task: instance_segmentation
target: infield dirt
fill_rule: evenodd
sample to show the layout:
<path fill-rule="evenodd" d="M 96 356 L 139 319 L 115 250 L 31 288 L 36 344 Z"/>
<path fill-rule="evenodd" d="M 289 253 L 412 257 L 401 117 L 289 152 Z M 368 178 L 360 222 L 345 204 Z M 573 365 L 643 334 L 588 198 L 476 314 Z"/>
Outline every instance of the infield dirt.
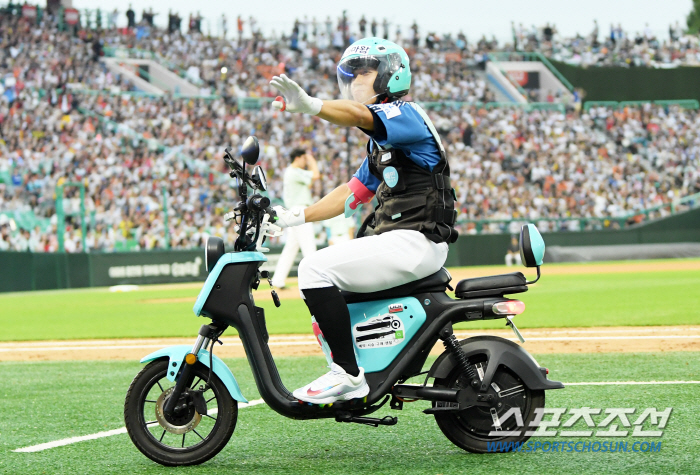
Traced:
<path fill-rule="evenodd" d="M 658 326 L 654 327 L 624 327 L 544 328 L 522 330 L 526 341 L 523 345 L 532 354 L 558 353 L 588 353 L 700 351 L 700 326 Z M 33 341 L 0 343 L 0 361 L 100 360 L 137 360 L 156 350 L 171 345 L 192 345 L 195 338 L 163 338 L 157 339 L 68 340 L 56 341 Z M 311 335 L 272 335 L 268 344 L 274 357 L 301 356 L 323 356 L 315 337 Z M 223 336 L 224 345 L 215 347 L 215 355 L 225 358 L 245 357 L 245 351 L 238 336 Z M 500 336 L 515 341 L 515 336 L 510 329 L 498 330 L 454 331 L 458 339 L 487 334 Z M 439 341 L 432 350 L 433 355 L 444 351 Z"/>

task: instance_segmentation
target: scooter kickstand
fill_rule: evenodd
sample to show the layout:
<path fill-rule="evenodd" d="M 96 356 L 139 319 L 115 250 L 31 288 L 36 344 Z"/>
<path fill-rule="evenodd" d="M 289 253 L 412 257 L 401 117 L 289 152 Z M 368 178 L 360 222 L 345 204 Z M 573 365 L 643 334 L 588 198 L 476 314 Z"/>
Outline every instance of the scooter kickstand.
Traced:
<path fill-rule="evenodd" d="M 398 421 L 398 417 L 386 416 L 382 419 L 359 416 L 353 416 L 352 413 L 345 411 L 338 411 L 335 418 L 337 423 L 338 422 L 357 423 L 377 427 L 380 425 L 396 425 Z"/>

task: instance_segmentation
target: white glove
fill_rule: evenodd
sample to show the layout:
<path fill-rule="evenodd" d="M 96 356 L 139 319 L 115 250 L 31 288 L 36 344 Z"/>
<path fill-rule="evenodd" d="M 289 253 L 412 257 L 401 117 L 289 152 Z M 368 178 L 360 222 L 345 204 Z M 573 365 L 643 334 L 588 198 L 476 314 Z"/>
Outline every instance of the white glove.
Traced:
<path fill-rule="evenodd" d="M 320 99 L 310 97 L 297 83 L 290 79 L 284 74 L 280 76 L 274 76 L 269 83 L 281 92 L 284 97 L 285 102 L 276 100 L 272 103 L 272 107 L 279 110 L 286 110 L 290 112 L 306 113 L 312 115 L 317 115 L 321 110 L 323 103 Z"/>
<path fill-rule="evenodd" d="M 282 235 L 281 227 L 272 223 L 268 221 L 270 217 L 270 215 L 266 213 L 263 218 L 260 228 L 260 230 L 256 244 L 256 250 L 260 252 L 269 252 L 269 248 L 266 248 L 262 246 L 265 237 L 278 237 Z"/>
<path fill-rule="evenodd" d="M 281 206 L 276 206 L 272 208 L 277 213 L 277 219 L 274 224 L 283 229 L 285 228 L 298 226 L 305 223 L 305 217 L 304 210 L 302 209 L 289 210 Z"/>

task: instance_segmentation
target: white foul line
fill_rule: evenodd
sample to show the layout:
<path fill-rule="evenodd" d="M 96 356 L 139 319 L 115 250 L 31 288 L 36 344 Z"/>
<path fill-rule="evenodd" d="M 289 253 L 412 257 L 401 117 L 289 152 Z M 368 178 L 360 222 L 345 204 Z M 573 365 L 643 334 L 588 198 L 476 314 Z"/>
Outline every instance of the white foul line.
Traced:
<path fill-rule="evenodd" d="M 566 387 L 567 386 L 592 386 L 615 385 L 661 385 L 684 384 L 700 384 L 700 381 L 648 381 L 644 382 L 630 381 L 616 381 L 614 382 L 586 382 L 564 383 Z"/>
<path fill-rule="evenodd" d="M 84 436 L 73 437 L 27 447 L 15 449 L 13 452 L 24 453 L 28 453 L 37 452 L 57 447 L 65 446 L 84 441 L 92 440 L 127 433 L 126 427 L 121 427 L 123 428 L 113 430 L 100 432 Z M 240 409 L 265 403 L 263 399 L 258 399 L 245 403 L 241 403 L 237 406 Z M 208 414 L 213 414 L 219 411 L 217 408 L 210 410 Z"/>
<path fill-rule="evenodd" d="M 84 441 L 92 440 L 122 434 L 127 432 L 126 427 L 109 431 L 99 432 L 94 434 L 83 436 L 68 438 L 13 450 L 13 452 L 22 453 L 28 453 L 37 452 L 57 447 L 64 446 Z M 687 384 L 700 384 L 700 381 L 613 381 L 609 382 L 584 382 L 564 383 L 565 386 L 593 386 L 616 385 L 664 385 Z M 249 402 L 239 404 L 239 409 L 264 404 L 264 399 L 258 399 Z M 216 408 L 209 412 L 212 414 L 218 411 Z"/>

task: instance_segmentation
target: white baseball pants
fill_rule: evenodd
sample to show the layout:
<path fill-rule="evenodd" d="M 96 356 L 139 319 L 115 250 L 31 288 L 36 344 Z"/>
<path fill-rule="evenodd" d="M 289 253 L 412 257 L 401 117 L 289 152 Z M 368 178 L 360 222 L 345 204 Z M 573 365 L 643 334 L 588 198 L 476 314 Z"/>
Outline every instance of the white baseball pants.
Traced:
<path fill-rule="evenodd" d="M 447 243 L 434 243 L 418 231 L 404 230 L 394 230 L 374 236 L 368 236 L 352 240 L 322 249 L 304 258 L 299 265 L 299 287 L 303 297 L 303 289 L 321 288 L 335 286 L 342 290 L 361 293 L 368 293 L 387 289 L 408 283 L 428 276 L 438 271 L 445 263 L 448 251 Z"/>

